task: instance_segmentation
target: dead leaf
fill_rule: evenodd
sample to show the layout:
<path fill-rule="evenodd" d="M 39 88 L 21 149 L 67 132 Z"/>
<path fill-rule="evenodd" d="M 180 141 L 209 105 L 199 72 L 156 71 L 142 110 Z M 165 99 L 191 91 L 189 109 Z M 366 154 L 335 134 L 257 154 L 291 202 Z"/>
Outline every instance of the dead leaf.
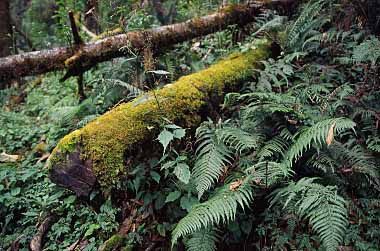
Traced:
<path fill-rule="evenodd" d="M 334 122 L 330 127 L 327 135 L 326 142 L 328 146 L 331 145 L 334 139 L 334 129 L 336 124 Z"/>
<path fill-rule="evenodd" d="M 253 181 L 256 185 L 260 185 L 261 181 L 262 180 L 258 178 Z"/>
<path fill-rule="evenodd" d="M 288 119 L 288 121 L 291 125 L 295 125 L 298 124 L 298 121 L 294 120 Z"/>
<path fill-rule="evenodd" d="M 17 162 L 19 160 L 20 156 L 21 155 L 11 155 L 4 152 L 2 153 L 0 153 L 0 162 Z"/>
<path fill-rule="evenodd" d="M 236 181 L 232 183 L 231 184 L 229 187 L 229 188 L 231 191 L 235 191 L 240 187 L 243 182 L 242 180 L 237 180 L 239 181 Z"/>
<path fill-rule="evenodd" d="M 42 155 L 37 162 L 37 163 L 41 163 L 41 162 L 46 160 L 50 157 L 50 153 L 46 153 Z"/>

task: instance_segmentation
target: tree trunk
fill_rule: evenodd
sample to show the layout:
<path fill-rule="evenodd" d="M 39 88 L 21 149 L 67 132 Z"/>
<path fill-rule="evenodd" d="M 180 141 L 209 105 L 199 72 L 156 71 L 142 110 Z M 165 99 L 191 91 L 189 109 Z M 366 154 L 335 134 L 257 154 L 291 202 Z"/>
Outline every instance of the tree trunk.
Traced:
<path fill-rule="evenodd" d="M 368 0 L 368 20 L 367 25 L 369 29 L 373 34 L 378 35 L 380 34 L 380 0 Z"/>
<path fill-rule="evenodd" d="M 85 16 L 85 23 L 87 28 L 92 32 L 96 34 L 98 34 L 102 31 L 101 30 L 98 20 L 99 20 L 98 10 L 99 12 L 98 0 L 88 0 L 86 1 Z"/>
<path fill-rule="evenodd" d="M 158 131 L 158 122 L 163 117 L 186 128 L 193 128 L 199 125 L 202 120 L 212 112 L 206 107 L 212 103 L 218 103 L 221 99 L 225 90 L 237 90 L 239 81 L 252 77 L 253 69 L 261 66 L 260 62 L 271 55 L 270 43 L 261 39 L 256 45 L 254 49 L 245 53 L 236 53 L 205 70 L 181 78 L 177 81 L 159 90 L 151 91 L 128 103 L 123 104 L 106 113 L 84 127 L 69 134 L 62 139 L 53 151 L 48 162 L 51 181 L 74 191 L 80 196 L 87 196 L 98 182 L 104 191 L 108 191 L 118 180 L 122 176 L 126 174 L 125 163 L 131 163 L 136 157 L 131 152 L 146 142 L 146 146 L 150 146 Z M 148 150 L 145 146 L 143 154 L 148 155 Z"/>
<path fill-rule="evenodd" d="M 57 70 L 61 70 L 65 68 L 69 69 L 68 73 L 65 77 L 77 76 L 100 62 L 107 61 L 113 58 L 125 56 L 129 56 L 131 49 L 135 52 L 142 52 L 149 45 L 153 51 L 160 52 L 169 46 L 194 38 L 209 34 L 227 27 L 233 24 L 243 25 L 254 20 L 259 15 L 264 11 L 263 5 L 256 4 L 251 6 L 243 5 L 237 5 L 229 6 L 216 13 L 210 15 L 180 23 L 147 30 L 127 33 L 110 37 L 94 42 L 85 44 L 74 50 L 68 47 L 58 48 L 50 50 L 36 51 L 8 57 L 0 59 L 0 81 L 13 78 L 31 75 L 35 75 Z M 281 5 L 281 1 L 275 1 L 276 3 Z"/>
<path fill-rule="evenodd" d="M 13 46 L 12 31 L 10 13 L 10 8 L 9 1 L 7 0 L 0 0 L 0 58 L 5 57 L 11 54 L 12 44 Z M 0 79 L 0 90 L 5 88 L 9 85 L 9 81 L 1 81 L 1 76 Z"/>
<path fill-rule="evenodd" d="M 10 55 L 13 42 L 12 37 L 12 31 L 10 13 L 10 8 L 9 1 L 7 0 L 0 0 L 0 57 L 4 57 Z"/>

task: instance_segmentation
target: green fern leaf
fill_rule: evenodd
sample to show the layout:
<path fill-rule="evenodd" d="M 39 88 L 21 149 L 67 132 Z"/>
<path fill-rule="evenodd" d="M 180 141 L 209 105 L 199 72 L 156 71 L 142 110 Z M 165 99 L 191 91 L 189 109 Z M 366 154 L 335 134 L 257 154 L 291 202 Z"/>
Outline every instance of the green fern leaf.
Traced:
<path fill-rule="evenodd" d="M 276 190 L 273 194 L 271 205 L 272 206 L 285 198 L 284 208 L 291 204 L 295 211 L 300 217 L 308 219 L 312 226 L 312 228 L 322 240 L 322 244 L 326 249 L 328 251 L 338 251 L 339 245 L 343 240 L 348 223 L 348 212 L 345 199 L 337 194 L 337 188 L 332 186 L 325 186 L 315 183 L 316 178 L 304 178 L 295 183 L 291 183 L 286 187 Z"/>
<path fill-rule="evenodd" d="M 218 137 L 222 142 L 236 150 L 239 154 L 247 150 L 251 150 L 257 148 L 262 140 L 262 135 L 258 134 L 252 134 L 245 131 L 239 128 L 227 126 L 228 127 L 224 127 L 217 131 Z"/>
<path fill-rule="evenodd" d="M 214 196 L 205 202 L 194 206 L 191 210 L 188 215 L 181 219 L 172 233 L 172 245 L 176 244 L 179 238 L 186 236 L 186 235 L 194 233 L 202 229 L 206 229 L 214 225 L 217 225 L 221 223 L 226 223 L 234 220 L 239 206 L 244 209 L 249 206 L 249 205 L 253 199 L 253 191 L 251 186 L 245 182 L 235 190 L 230 190 L 230 184 L 226 185 Z"/>
<path fill-rule="evenodd" d="M 218 232 L 213 229 L 203 229 L 199 231 L 194 233 L 190 236 L 190 238 L 185 241 L 186 250 L 189 251 L 212 251 L 216 250 L 216 242 L 218 241 L 219 237 L 217 233 Z"/>
<path fill-rule="evenodd" d="M 287 154 L 286 158 L 290 165 L 293 161 L 298 159 L 304 152 L 311 148 L 312 144 L 316 144 L 317 146 L 321 146 L 326 144 L 326 139 L 328 135 L 330 129 L 333 128 L 334 135 L 338 135 L 342 132 L 348 129 L 354 129 L 356 124 L 351 120 L 346 118 L 335 118 L 331 119 L 328 119 L 321 121 L 310 127 L 304 128 L 299 135 L 296 135 L 296 139 L 294 145 L 293 143 Z"/>
<path fill-rule="evenodd" d="M 223 172 L 225 166 L 231 163 L 233 157 L 232 153 L 223 143 L 218 141 L 215 128 L 212 122 L 207 122 L 198 128 L 196 133 L 198 146 L 196 152 L 197 158 L 193 169 L 192 178 L 198 192 L 198 197 L 201 198 L 205 191 L 209 190 L 215 182 L 217 182 L 219 178 Z"/>

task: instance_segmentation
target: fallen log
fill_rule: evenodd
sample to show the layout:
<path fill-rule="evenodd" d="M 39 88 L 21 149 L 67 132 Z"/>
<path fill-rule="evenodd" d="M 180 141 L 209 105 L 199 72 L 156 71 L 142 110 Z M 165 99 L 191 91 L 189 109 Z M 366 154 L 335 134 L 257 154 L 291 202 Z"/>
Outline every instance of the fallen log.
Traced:
<path fill-rule="evenodd" d="M 65 79 L 72 76 L 78 76 L 87 70 L 99 63 L 115 58 L 142 52 L 147 49 L 159 52 L 168 47 L 191 39 L 213 33 L 224 29 L 233 24 L 244 25 L 253 21 L 268 8 L 280 10 L 292 6 L 293 10 L 299 1 L 291 0 L 267 0 L 263 1 L 255 1 L 249 5 L 230 5 L 213 14 L 179 23 L 146 30 L 126 33 L 108 37 L 97 41 L 84 44 L 79 46 L 67 47 L 63 47 L 47 50 L 36 51 L 0 58 L 0 82 L 6 80 L 45 73 L 58 70 L 68 69 Z"/>
<path fill-rule="evenodd" d="M 126 171 L 124 160 L 133 156 L 125 156 L 126 151 L 132 149 L 142 142 L 148 142 L 154 139 L 158 130 L 151 130 L 158 127 L 157 122 L 164 117 L 185 127 L 197 127 L 201 121 L 201 112 L 211 112 L 204 109 L 211 97 L 222 98 L 225 90 L 236 90 L 239 82 L 254 75 L 253 69 L 261 66 L 260 62 L 271 55 L 272 48 L 269 42 L 265 40 L 259 40 L 255 48 L 244 53 L 236 53 L 205 70 L 181 78 L 177 81 L 159 90 L 151 91 L 130 102 L 120 105 L 106 113 L 84 127 L 65 136 L 58 144 L 53 151 L 48 162 L 51 180 L 57 184 L 73 190 L 80 196 L 88 195 L 95 185 L 97 181 L 105 191 L 113 186 Z"/>
<path fill-rule="evenodd" d="M 91 68 L 98 63 L 107 61 L 113 58 L 125 56 L 140 52 L 147 48 L 158 51 L 178 43 L 202 36 L 224 29 L 230 25 L 234 24 L 243 25 L 253 21 L 264 10 L 263 5 L 257 4 L 252 6 L 244 5 L 231 5 L 213 14 L 183 22 L 142 31 L 130 32 L 105 38 L 97 41 L 88 43 L 75 48 L 65 47 L 25 53 L 2 58 L 0 58 L 0 81 L 31 75 L 35 75 L 57 70 L 68 68 L 70 72 L 69 76 L 76 76 Z"/>

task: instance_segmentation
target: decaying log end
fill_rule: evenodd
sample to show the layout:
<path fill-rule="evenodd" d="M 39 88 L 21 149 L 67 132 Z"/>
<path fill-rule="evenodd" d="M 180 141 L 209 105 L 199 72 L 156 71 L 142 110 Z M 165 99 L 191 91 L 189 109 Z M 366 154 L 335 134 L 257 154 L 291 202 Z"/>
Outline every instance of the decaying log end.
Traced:
<path fill-rule="evenodd" d="M 271 43 L 266 40 L 259 40 L 253 49 L 243 53 L 234 53 L 227 58 L 204 70 L 181 78 L 177 81 L 159 90 L 152 91 L 137 98 L 131 102 L 120 105 L 86 125 L 86 126 L 67 135 L 58 143 L 51 156 L 48 164 L 53 182 L 73 190 L 79 195 L 84 195 L 88 194 L 97 181 L 105 191 L 114 185 L 126 171 L 124 162 L 126 150 L 131 150 L 139 143 L 154 139 L 159 127 L 157 122 L 164 117 L 184 127 L 197 127 L 201 121 L 200 111 L 207 105 L 208 97 L 212 95 L 222 97 L 225 89 L 234 90 L 238 89 L 238 83 L 247 78 L 252 77 L 254 73 L 253 69 L 261 66 L 260 62 L 271 55 Z"/>
<path fill-rule="evenodd" d="M 69 188 L 77 194 L 77 196 L 87 196 L 92 190 L 96 184 L 96 178 L 93 173 L 91 168 L 92 166 L 91 160 L 84 161 L 80 158 L 80 154 L 77 152 L 73 152 L 65 154 L 65 158 L 55 164 L 54 168 L 50 171 L 50 179 L 55 183 L 61 186 Z"/>

